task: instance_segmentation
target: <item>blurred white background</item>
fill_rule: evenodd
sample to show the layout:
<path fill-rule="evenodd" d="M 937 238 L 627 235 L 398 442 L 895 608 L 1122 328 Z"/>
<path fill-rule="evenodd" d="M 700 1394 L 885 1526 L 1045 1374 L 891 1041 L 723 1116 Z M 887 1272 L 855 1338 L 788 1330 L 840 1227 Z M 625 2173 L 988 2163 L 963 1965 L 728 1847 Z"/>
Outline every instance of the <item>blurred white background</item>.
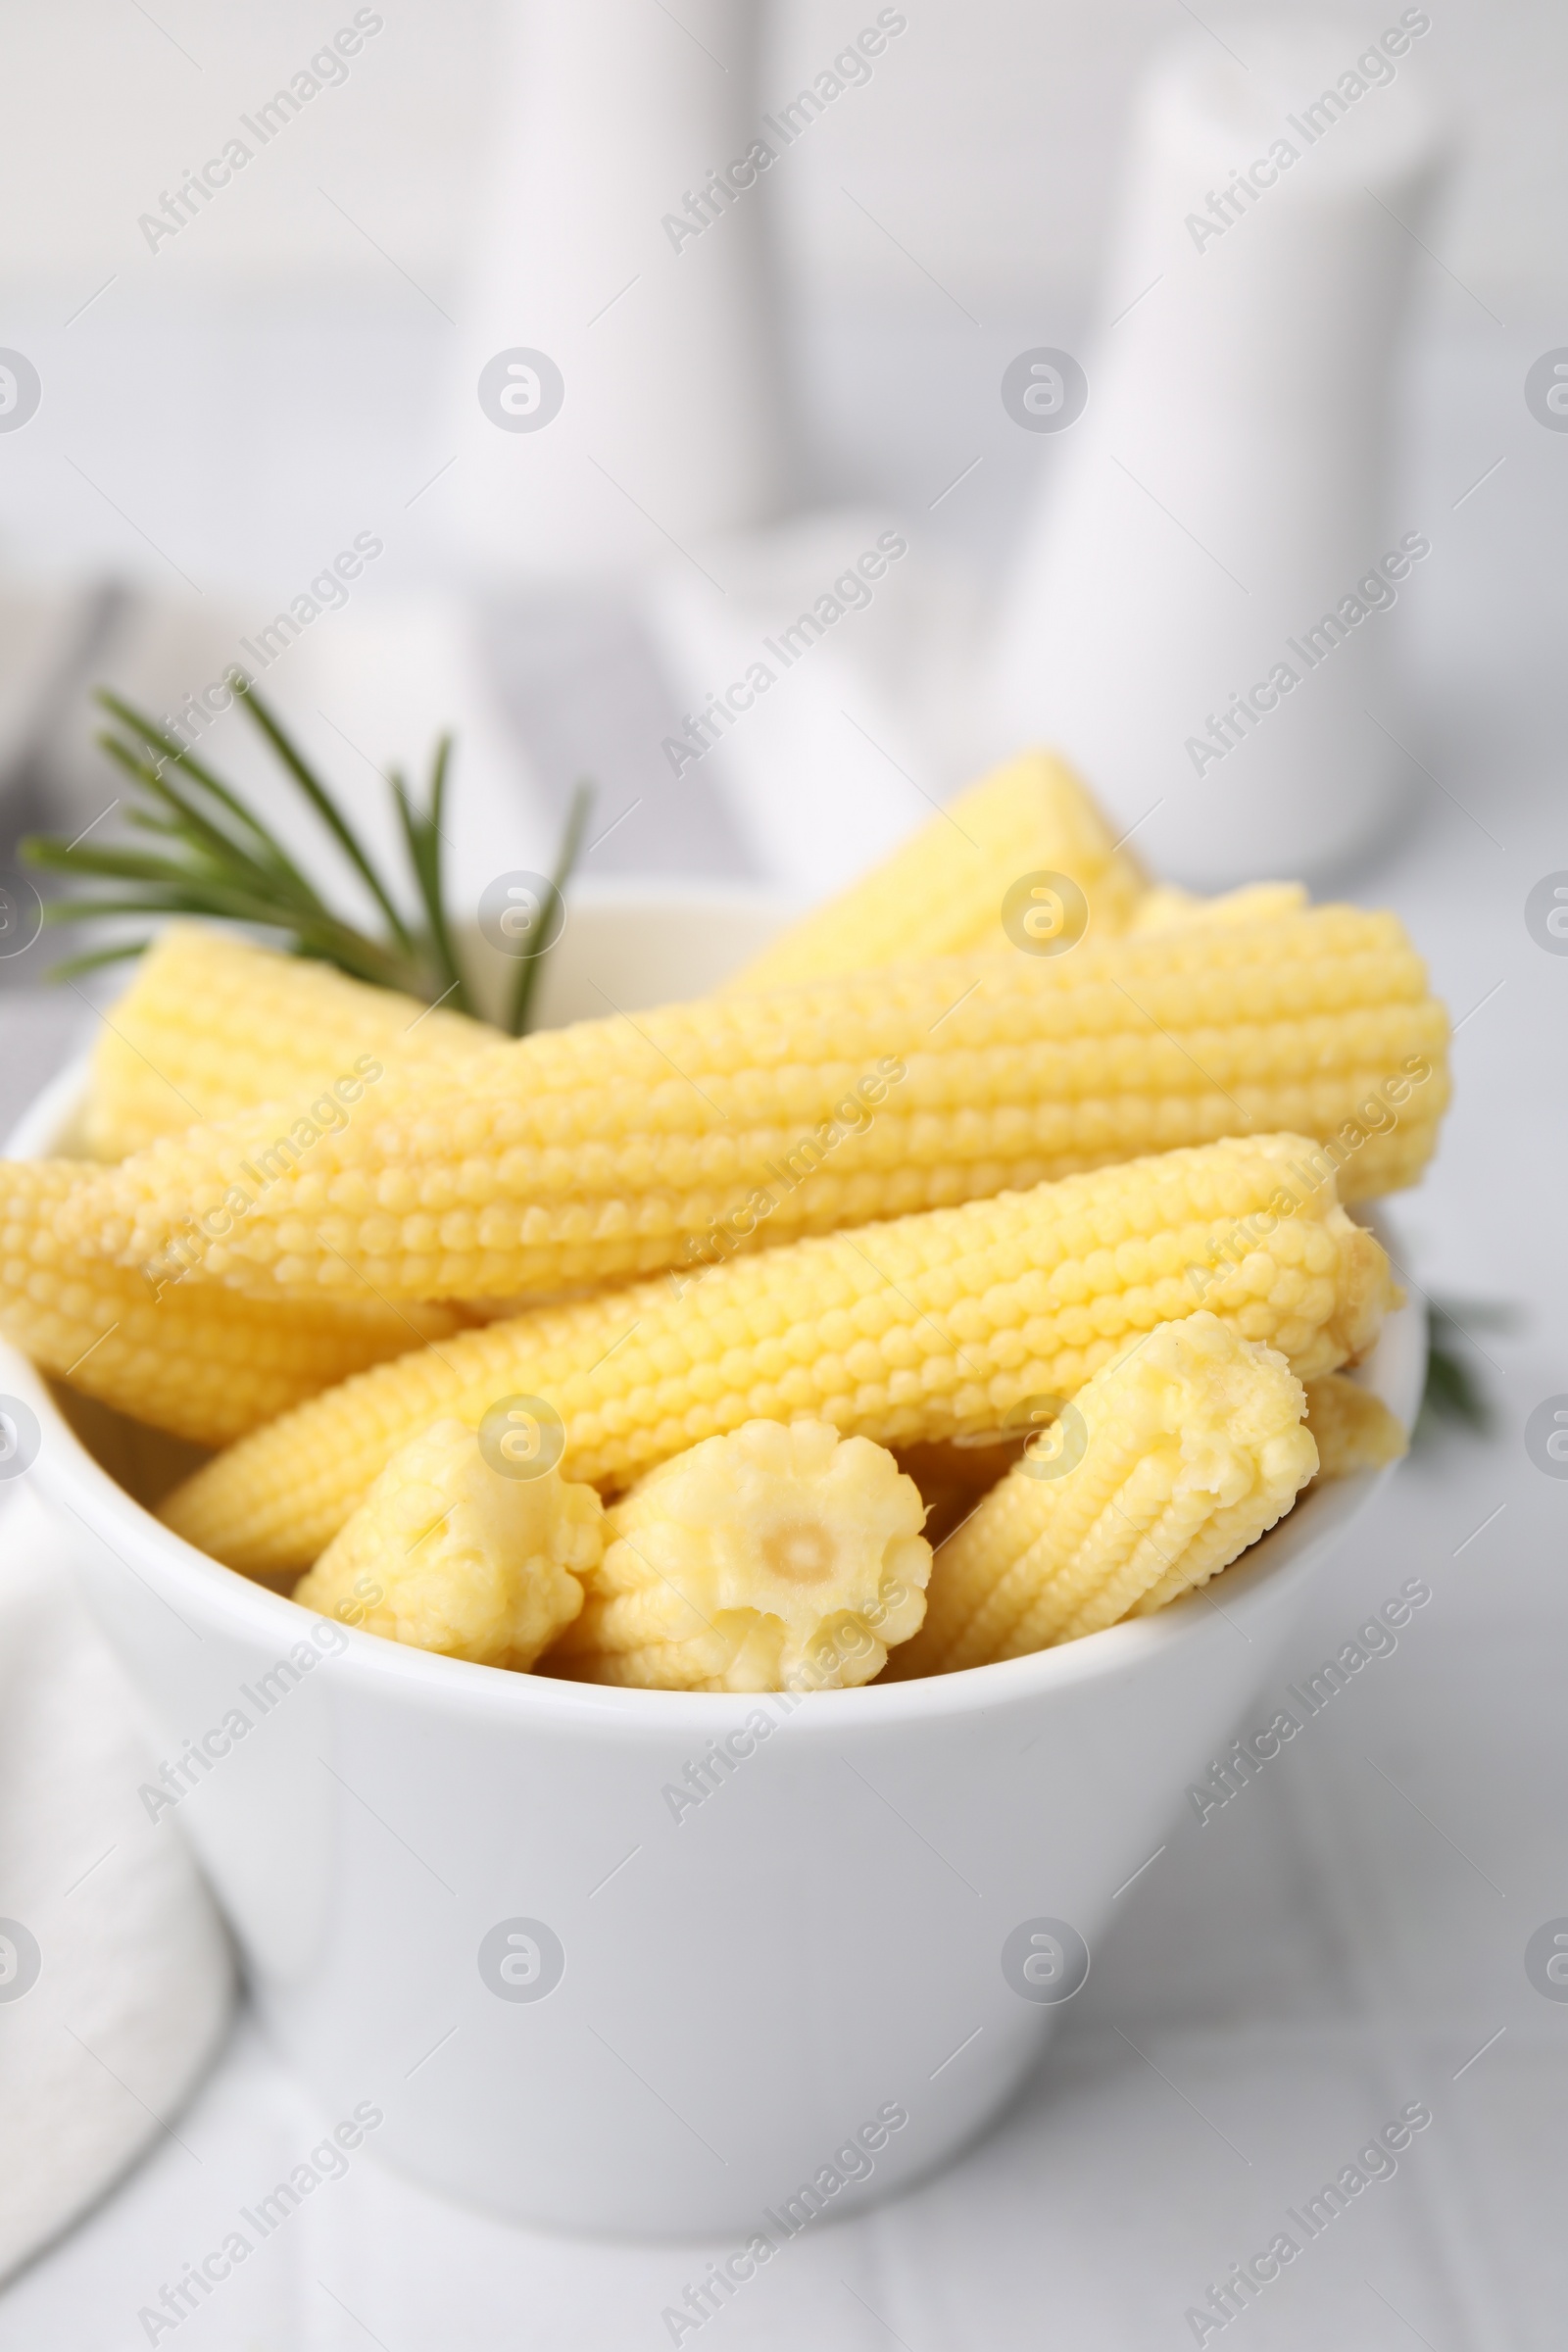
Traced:
<path fill-rule="evenodd" d="M 0 447 L 0 527 L 13 558 L 55 568 L 104 562 L 168 585 L 172 563 L 202 584 L 291 587 L 369 514 L 390 529 L 388 571 L 428 561 L 439 489 L 406 519 L 402 504 L 442 461 L 437 392 L 492 141 L 498 9 L 469 0 L 385 7 L 385 29 L 193 223 L 150 253 L 136 222 L 353 14 L 279 0 L 262 13 L 181 1 L 83 0 L 57 12 L 0 7 L 0 202 L 6 221 L 0 281 L 9 327 L 61 385 L 33 435 Z M 909 32 L 880 60 L 871 82 L 829 111 L 767 189 L 785 264 L 807 434 L 802 487 L 902 490 L 925 461 L 944 482 L 952 415 L 969 397 L 990 416 L 999 356 L 1028 330 L 1077 331 L 1087 318 L 1109 235 L 1128 96 L 1153 46 L 1191 23 L 1178 0 L 1121 0 L 1092 9 L 1010 0 L 912 1 Z M 1568 17 L 1539 0 L 1442 0 L 1413 73 L 1452 100 L 1467 125 L 1466 151 L 1424 276 L 1425 334 L 1478 339 L 1548 326 L 1568 297 Z M 823 0 L 783 0 L 769 12 L 762 88 L 789 95 L 835 52 L 861 17 Z M 956 536 L 1004 531 L 1013 495 L 999 464 L 940 518 Z M 1245 58 L 1246 24 L 1298 13 L 1264 5 L 1204 18 Z M 97 457 L 127 522 L 65 464 Z M 1398 11 L 1361 7 L 1349 21 L 1373 30 Z M 1041 453 L 997 436 L 1020 470 Z"/>
<path fill-rule="evenodd" d="M 252 13 L 185 0 L 85 0 L 66 13 L 31 10 L 0 6 L 1 339 L 33 358 L 46 395 L 27 430 L 0 437 L 0 586 L 125 579 L 150 600 L 138 624 L 189 642 L 119 666 L 197 686 L 358 531 L 376 533 L 386 552 L 272 686 L 343 770 L 419 754 L 439 718 L 463 719 L 468 789 L 535 863 L 575 773 L 598 774 L 604 825 L 627 813 L 589 870 L 780 871 L 721 755 L 672 792 L 658 741 L 686 703 L 637 612 L 569 591 L 431 608 L 432 593 L 466 594 L 456 428 L 466 279 L 500 141 L 502 11 L 491 5 L 387 6 L 339 85 L 321 91 L 197 217 L 151 251 L 139 222 L 352 17 L 288 1 Z M 926 643 L 956 642 L 980 589 L 1003 577 L 1034 489 L 1064 463 L 1065 442 L 1017 431 L 997 397 L 1003 367 L 1027 345 L 1083 346 L 1103 289 L 1132 88 L 1159 45 L 1180 33 L 1246 61 L 1249 30 L 1293 21 L 1289 6 L 1196 13 L 1178 0 L 1127 0 L 1095 8 L 913 3 L 906 31 L 769 173 L 756 199 L 781 264 L 783 379 L 792 433 L 787 507 L 867 506 L 918 521 L 933 601 L 917 614 Z M 1519 386 L 1568 304 L 1568 18 L 1541 5 L 1443 5 L 1400 73 L 1462 126 L 1459 163 L 1418 252 L 1391 502 L 1431 478 L 1445 507 L 1503 453 L 1507 478 L 1454 514 L 1409 655 L 1441 709 L 1461 651 L 1468 675 L 1496 678 L 1494 726 L 1513 723 L 1512 663 L 1541 658 L 1564 609 L 1548 534 L 1507 537 L 1514 523 L 1565 515 L 1558 443 L 1526 416 Z M 777 104 L 815 74 L 873 12 L 785 0 L 763 14 L 762 104 Z M 849 865 L 959 780 L 975 755 L 927 725 L 892 750 L 914 777 L 843 852 Z M 103 806 L 78 717 L 46 781 L 74 825 Z M 1364 43 L 1398 12 L 1366 4 L 1344 11 L 1348 43 Z M 666 9 L 668 43 L 716 82 L 723 75 Z M 397 660 L 361 661 L 366 626 L 397 633 Z M 672 561 L 655 505 L 645 524 L 647 562 Z M 605 303 L 643 261 L 639 220 Z M 13 631 L 11 668 L 32 672 L 25 631 Z M 330 692 L 312 665 L 332 635 Z"/>

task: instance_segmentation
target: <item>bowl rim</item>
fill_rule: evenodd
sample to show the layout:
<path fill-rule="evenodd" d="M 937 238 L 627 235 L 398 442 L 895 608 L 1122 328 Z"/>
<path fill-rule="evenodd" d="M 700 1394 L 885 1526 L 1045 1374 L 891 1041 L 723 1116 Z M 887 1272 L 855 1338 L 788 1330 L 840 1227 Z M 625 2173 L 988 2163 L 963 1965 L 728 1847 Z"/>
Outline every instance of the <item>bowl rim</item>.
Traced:
<path fill-rule="evenodd" d="M 1243 1564 L 1225 1570 L 1225 1606 L 1201 1588 L 1157 1612 L 1023 1657 L 908 1681 L 805 1693 L 666 1691 L 575 1682 L 453 1659 L 338 1625 L 345 1645 L 321 1661 L 437 1712 L 502 1721 L 551 1716 L 612 1736 L 642 1737 L 654 1730 L 710 1738 L 731 1720 L 788 1697 L 788 1721 L 825 1735 L 986 1712 L 1150 1669 L 1172 1651 L 1250 1634 L 1284 1590 L 1298 1588 L 1398 1465 L 1339 1480 L 1309 1494 L 1256 1544 Z M 70 1513 L 182 1619 L 189 1610 L 210 1627 L 286 1650 L 316 1613 L 211 1558 L 158 1520 L 102 1467 L 67 1421 L 43 1373 L 0 1339 L 0 1387 L 22 1396 L 37 1416 L 44 1439 L 32 1469 L 45 1501 Z M 1361 1370 L 1369 1385 L 1409 1425 L 1419 1396 L 1425 1336 L 1425 1310 L 1416 1297 L 1392 1311 Z M 4 1146 L 10 1157 L 41 1157 L 78 1107 L 90 1076 L 89 1051 L 83 1049 L 37 1096 Z M 660 903 L 679 905 L 680 892 L 666 890 Z"/>

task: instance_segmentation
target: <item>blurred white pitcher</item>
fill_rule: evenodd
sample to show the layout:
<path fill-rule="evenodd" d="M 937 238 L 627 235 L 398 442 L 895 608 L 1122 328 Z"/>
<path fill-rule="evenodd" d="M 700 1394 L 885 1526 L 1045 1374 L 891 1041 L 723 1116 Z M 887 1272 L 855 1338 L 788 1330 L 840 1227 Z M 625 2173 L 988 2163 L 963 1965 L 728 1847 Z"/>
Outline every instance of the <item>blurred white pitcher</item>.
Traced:
<path fill-rule="evenodd" d="M 1087 773 L 1158 869 L 1201 886 L 1334 869 L 1388 823 L 1412 771 L 1391 736 L 1404 732 L 1389 701 L 1390 611 L 1444 560 L 1437 518 L 1390 504 L 1390 382 L 1422 211 L 1436 178 L 1441 142 L 1435 116 L 1415 92 L 1432 19 L 1411 7 L 1375 38 L 1322 16 L 1274 31 L 1251 23 L 1232 34 L 1245 66 L 1205 33 L 1182 38 L 1152 71 L 1138 100 L 1121 236 L 1081 422 L 1047 368 L 1024 396 L 1035 430 L 1071 425 L 1000 620 L 991 700 L 998 752 L 1029 739 L 1058 742 Z"/>
<path fill-rule="evenodd" d="M 761 216 L 766 170 L 753 65 L 760 13 L 746 0 L 686 0 L 678 19 L 644 0 L 595 0 L 588 9 L 515 0 L 504 13 L 500 154 L 472 280 L 460 302 L 455 416 L 458 450 L 447 504 L 467 558 L 495 576 L 549 577 L 638 567 L 707 536 L 767 517 L 781 494 L 778 384 Z"/>

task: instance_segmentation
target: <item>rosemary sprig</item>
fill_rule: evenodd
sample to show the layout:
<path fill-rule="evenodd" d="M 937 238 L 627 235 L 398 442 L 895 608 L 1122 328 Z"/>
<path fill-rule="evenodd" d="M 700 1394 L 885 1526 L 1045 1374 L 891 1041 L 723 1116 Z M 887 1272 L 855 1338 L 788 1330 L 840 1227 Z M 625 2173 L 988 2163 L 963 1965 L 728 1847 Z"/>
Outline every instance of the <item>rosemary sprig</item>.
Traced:
<path fill-rule="evenodd" d="M 145 849 L 32 836 L 20 853 L 34 867 L 114 886 L 91 894 L 69 894 L 45 904 L 45 920 L 74 923 L 122 916 L 193 915 L 279 933 L 296 954 L 332 963 L 355 978 L 474 1013 L 474 996 L 458 955 L 443 878 L 444 824 L 452 737 L 438 743 L 422 805 L 397 770 L 387 777 L 418 904 L 418 915 L 407 915 L 332 793 L 242 671 L 227 681 L 287 777 L 368 890 L 382 921 L 379 931 L 364 929 L 335 910 L 249 804 L 179 741 L 120 697 L 104 690 L 95 698 L 112 722 L 96 740 L 129 780 L 128 824 L 161 846 Z M 553 902 L 562 898 L 579 854 L 591 793 L 577 786 L 551 882 Z M 140 954 L 150 942 L 144 936 L 94 949 L 53 967 L 63 979 Z M 521 960 L 508 1012 L 508 1034 L 523 1033 L 543 948 Z"/>
<path fill-rule="evenodd" d="M 574 786 L 566 822 L 550 882 L 550 898 L 540 916 L 541 947 L 520 958 L 510 1007 L 509 1034 L 518 1036 L 525 1032 L 539 970 L 552 943 L 552 927 L 558 906 L 564 911 L 564 888 L 578 857 L 594 796 L 592 786 L 582 779 Z"/>
<path fill-rule="evenodd" d="M 314 774 L 276 719 L 251 687 L 238 699 L 274 750 L 282 764 L 344 850 L 381 908 L 395 942 L 406 954 L 416 954 L 415 941 L 353 829 L 328 791 Z"/>
<path fill-rule="evenodd" d="M 389 779 L 396 802 L 410 863 L 425 910 L 429 950 L 441 983 L 440 1000 L 452 1002 L 455 1009 L 471 1014 L 474 1008 L 454 947 L 441 886 L 442 819 L 452 740 L 449 734 L 440 740 L 434 756 L 427 808 L 422 811 L 416 806 L 401 774 L 393 769 Z M 522 1031 L 514 1025 L 509 1034 L 519 1035 Z"/>
<path fill-rule="evenodd" d="M 1491 1433 L 1496 1419 L 1488 1386 L 1472 1357 L 1468 1333 L 1476 1329 L 1504 1335 L 1517 1327 L 1519 1317 L 1514 1307 L 1502 1301 L 1430 1298 L 1429 1348 L 1424 1391 L 1413 1434 L 1414 1443 L 1424 1446 L 1441 1438 L 1446 1425 L 1463 1427 L 1482 1437 Z"/>

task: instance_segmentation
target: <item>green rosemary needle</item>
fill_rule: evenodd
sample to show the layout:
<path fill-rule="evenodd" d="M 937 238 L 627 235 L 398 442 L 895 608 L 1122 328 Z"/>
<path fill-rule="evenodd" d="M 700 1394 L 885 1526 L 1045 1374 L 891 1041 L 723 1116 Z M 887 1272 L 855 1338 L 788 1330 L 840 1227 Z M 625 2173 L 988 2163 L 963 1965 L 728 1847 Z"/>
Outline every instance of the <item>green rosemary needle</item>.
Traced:
<path fill-rule="evenodd" d="M 128 916 L 196 916 L 279 934 L 294 954 L 332 963 L 353 977 L 474 1014 L 474 996 L 459 956 L 443 873 L 443 825 L 452 751 L 450 734 L 439 741 L 422 802 L 395 769 L 387 780 L 419 907 L 408 917 L 339 803 L 243 672 L 235 671 L 227 682 L 288 779 L 364 884 L 380 917 L 379 930 L 365 930 L 332 907 L 251 805 L 179 740 L 112 691 L 95 697 L 111 722 L 96 740 L 130 782 L 126 819 L 148 848 L 30 836 L 20 851 L 28 865 L 104 888 L 72 892 L 45 904 L 45 920 L 73 924 Z M 550 883 L 555 901 L 561 901 L 580 852 L 591 793 L 577 786 Z M 142 953 L 150 939 L 141 936 L 91 950 L 53 967 L 63 979 Z M 522 1034 L 544 948 L 521 959 L 507 1013 L 508 1034 Z"/>

